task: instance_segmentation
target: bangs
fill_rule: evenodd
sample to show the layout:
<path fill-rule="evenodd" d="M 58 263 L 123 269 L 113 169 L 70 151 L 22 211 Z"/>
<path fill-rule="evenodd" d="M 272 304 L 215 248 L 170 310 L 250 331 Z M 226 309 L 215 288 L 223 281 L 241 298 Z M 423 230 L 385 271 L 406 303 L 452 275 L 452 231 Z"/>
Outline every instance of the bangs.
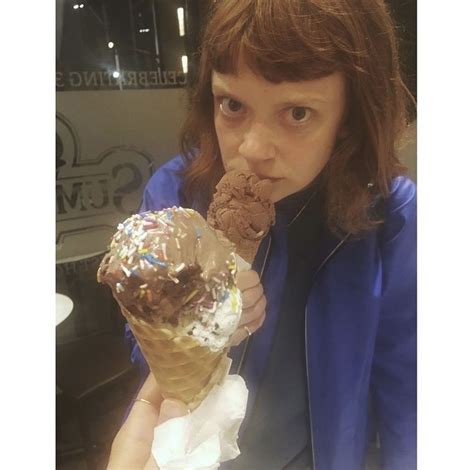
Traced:
<path fill-rule="evenodd" d="M 248 3 L 243 9 L 235 8 L 230 16 L 226 11 L 226 21 L 216 22 L 208 30 L 207 45 L 211 67 L 219 73 L 228 74 L 236 74 L 241 60 L 256 74 L 271 82 L 294 81 L 317 79 L 331 74 L 341 69 L 341 53 L 336 47 L 325 20 L 307 12 L 295 11 L 299 2 L 288 2 L 282 10 L 280 2 L 257 2 Z"/>

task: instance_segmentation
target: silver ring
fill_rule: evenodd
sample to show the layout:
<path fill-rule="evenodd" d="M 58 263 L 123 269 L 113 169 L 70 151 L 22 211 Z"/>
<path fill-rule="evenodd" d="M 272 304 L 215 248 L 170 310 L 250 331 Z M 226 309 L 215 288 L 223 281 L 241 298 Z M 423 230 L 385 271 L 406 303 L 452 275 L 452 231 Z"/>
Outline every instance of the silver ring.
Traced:
<path fill-rule="evenodd" d="M 252 333 L 251 333 L 250 329 L 246 326 L 242 327 L 244 328 L 248 335 L 248 337 L 250 337 Z"/>

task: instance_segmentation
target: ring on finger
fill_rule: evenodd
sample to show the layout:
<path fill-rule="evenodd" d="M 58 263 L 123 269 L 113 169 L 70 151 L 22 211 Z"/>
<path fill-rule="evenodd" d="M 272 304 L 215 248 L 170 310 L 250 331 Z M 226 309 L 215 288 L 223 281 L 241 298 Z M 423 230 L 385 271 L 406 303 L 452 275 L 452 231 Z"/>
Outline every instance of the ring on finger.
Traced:
<path fill-rule="evenodd" d="M 248 337 L 250 337 L 252 333 L 248 327 L 246 326 L 242 327 L 244 328 L 248 335 Z"/>

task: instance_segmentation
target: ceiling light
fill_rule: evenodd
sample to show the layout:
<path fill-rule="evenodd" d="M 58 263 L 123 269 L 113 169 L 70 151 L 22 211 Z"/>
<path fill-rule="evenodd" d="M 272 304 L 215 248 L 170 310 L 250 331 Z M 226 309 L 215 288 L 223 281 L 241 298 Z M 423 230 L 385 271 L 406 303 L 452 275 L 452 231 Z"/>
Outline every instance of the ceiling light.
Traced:
<path fill-rule="evenodd" d="M 184 18 L 184 8 L 181 7 L 177 9 L 177 13 L 179 30 L 179 36 L 181 37 L 185 35 Z"/>
<path fill-rule="evenodd" d="M 182 68 L 184 74 L 188 73 L 188 57 L 187 55 L 183 55 L 181 58 Z"/>

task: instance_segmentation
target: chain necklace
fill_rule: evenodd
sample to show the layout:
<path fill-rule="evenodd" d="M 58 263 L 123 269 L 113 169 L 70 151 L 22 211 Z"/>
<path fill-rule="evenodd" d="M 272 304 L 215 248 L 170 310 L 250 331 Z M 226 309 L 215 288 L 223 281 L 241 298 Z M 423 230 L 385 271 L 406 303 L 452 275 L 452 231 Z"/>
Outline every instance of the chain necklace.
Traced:
<path fill-rule="evenodd" d="M 317 187 L 302 207 L 289 223 L 287 224 L 287 228 L 291 226 L 300 216 L 312 200 L 316 194 L 317 192 Z"/>

